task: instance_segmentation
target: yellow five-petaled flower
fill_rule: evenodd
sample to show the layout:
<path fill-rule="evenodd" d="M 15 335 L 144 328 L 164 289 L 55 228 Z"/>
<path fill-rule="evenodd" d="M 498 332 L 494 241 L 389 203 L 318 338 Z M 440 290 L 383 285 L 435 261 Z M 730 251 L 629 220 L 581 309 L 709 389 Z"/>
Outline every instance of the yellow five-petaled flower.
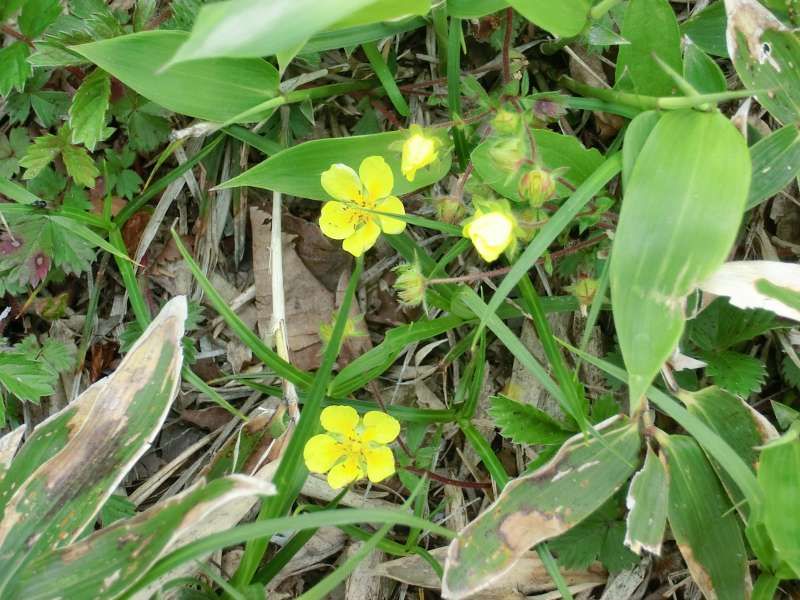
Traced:
<path fill-rule="evenodd" d="M 356 257 L 360 256 L 374 245 L 382 231 L 388 234 L 400 234 L 406 227 L 405 221 L 365 211 L 363 208 L 380 212 L 401 215 L 405 214 L 403 205 L 400 199 L 391 195 L 394 184 L 394 177 L 390 167 L 381 156 L 369 156 L 361 162 L 358 174 L 350 167 L 340 163 L 334 164 L 320 176 L 323 189 L 336 201 L 328 201 L 323 205 L 319 222 L 323 233 L 330 238 L 343 241 L 343 249 Z"/>
<path fill-rule="evenodd" d="M 493 262 L 515 242 L 514 230 L 515 224 L 512 216 L 508 213 L 501 211 L 483 212 L 479 210 L 472 218 L 466 221 L 463 227 L 463 235 L 471 240 L 475 248 L 483 259 L 488 262 Z"/>
<path fill-rule="evenodd" d="M 388 445 L 396 439 L 400 430 L 400 423 L 390 415 L 377 411 L 368 411 L 361 420 L 353 407 L 337 405 L 325 408 L 321 413 L 320 422 L 327 433 L 315 435 L 306 443 L 304 450 L 304 460 L 309 471 L 316 473 L 328 473 L 327 479 L 331 488 L 338 489 L 366 476 L 375 484 L 395 474 L 395 465 L 393 453 Z"/>

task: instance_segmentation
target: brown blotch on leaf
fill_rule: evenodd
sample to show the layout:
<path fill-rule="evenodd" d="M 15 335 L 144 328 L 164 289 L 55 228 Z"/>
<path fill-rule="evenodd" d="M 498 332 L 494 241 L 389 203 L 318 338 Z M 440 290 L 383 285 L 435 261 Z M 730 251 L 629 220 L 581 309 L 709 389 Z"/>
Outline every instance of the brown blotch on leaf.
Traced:
<path fill-rule="evenodd" d="M 518 511 L 511 514 L 503 520 L 499 527 L 499 533 L 505 544 L 515 553 L 523 552 L 542 541 L 555 537 L 567 531 L 569 527 L 560 516 L 554 513 L 547 513 L 533 509 L 526 511 Z"/>

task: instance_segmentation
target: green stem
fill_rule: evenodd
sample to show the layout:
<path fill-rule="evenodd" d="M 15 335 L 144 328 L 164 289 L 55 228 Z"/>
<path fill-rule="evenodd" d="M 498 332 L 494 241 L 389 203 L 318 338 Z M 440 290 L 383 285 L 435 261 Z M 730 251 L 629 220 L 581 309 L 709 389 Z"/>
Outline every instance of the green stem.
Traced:
<path fill-rule="evenodd" d="M 556 585 L 559 592 L 564 600 L 574 600 L 570 591 L 567 583 L 560 571 L 557 563 L 546 543 L 540 543 L 535 548 L 546 571 Z"/>
<path fill-rule="evenodd" d="M 697 108 L 707 104 L 712 104 L 752 96 L 765 90 L 737 90 L 725 92 L 706 94 L 688 97 L 662 97 L 648 96 L 617 91 L 612 89 L 598 88 L 584 84 L 566 76 L 562 76 L 558 82 L 571 91 L 580 95 L 592 97 L 609 102 L 626 105 L 643 111 L 650 110 L 673 110 L 689 108 Z"/>
<path fill-rule="evenodd" d="M 461 108 L 460 102 L 461 84 L 460 66 L 462 33 L 461 20 L 455 17 L 451 17 L 449 31 L 447 53 L 448 106 L 451 120 L 457 121 L 460 116 Z M 458 126 L 451 129 L 457 156 L 461 170 L 466 169 L 468 162 L 468 155 L 464 133 Z"/>
<path fill-rule="evenodd" d="M 404 117 L 408 116 L 410 111 L 408 105 L 399 89 L 392 73 L 378 48 L 376 42 L 367 42 L 362 44 L 362 48 L 364 51 L 376 76 L 377 76 L 395 108 L 400 115 Z"/>
<path fill-rule="evenodd" d="M 622 2 L 622 0 L 600 0 L 590 11 L 589 16 L 593 21 L 597 21 L 616 6 Z"/>
<path fill-rule="evenodd" d="M 771 600 L 776 597 L 776 593 L 780 580 L 778 577 L 771 573 L 767 572 L 761 572 L 758 577 L 752 592 L 751 600 Z"/>
<path fill-rule="evenodd" d="M 459 426 L 467 439 L 480 457 L 486 468 L 500 489 L 504 488 L 510 480 L 502 464 L 492 448 L 486 440 L 469 421 L 465 419 L 458 420 Z"/>
<path fill-rule="evenodd" d="M 319 368 L 316 373 L 306 396 L 306 401 L 299 420 L 280 459 L 279 465 L 273 477 L 273 482 L 278 490 L 278 494 L 265 500 L 262 504 L 257 521 L 263 521 L 279 517 L 286 514 L 300 491 L 308 473 L 303 462 L 303 450 L 306 443 L 319 426 L 319 419 L 334 363 L 339 352 L 354 295 L 363 269 L 363 256 L 358 258 L 338 313 L 332 334 Z M 233 583 L 240 589 L 244 589 L 251 581 L 267 549 L 269 538 L 264 537 L 253 540 L 247 544 L 241 563 L 233 578 Z"/>

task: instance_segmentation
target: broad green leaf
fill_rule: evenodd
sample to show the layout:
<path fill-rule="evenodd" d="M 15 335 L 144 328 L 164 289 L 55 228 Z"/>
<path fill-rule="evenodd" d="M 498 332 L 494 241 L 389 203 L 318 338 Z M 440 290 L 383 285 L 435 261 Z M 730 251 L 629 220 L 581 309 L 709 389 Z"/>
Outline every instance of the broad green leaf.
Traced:
<path fill-rule="evenodd" d="M 780 558 L 792 568 L 796 577 L 800 577 L 800 515 L 797 508 L 800 503 L 800 437 L 796 424 L 789 432 L 762 450 L 758 470 L 758 479 L 765 492 L 764 519 L 767 530 Z"/>
<path fill-rule="evenodd" d="M 695 440 L 688 436 L 662 436 L 661 446 L 666 455 L 669 475 L 669 525 L 694 581 L 706 597 L 730 600 L 744 600 L 749 598 L 749 575 L 747 565 L 748 557 L 738 519 L 728 498 L 702 450 Z"/>
<path fill-rule="evenodd" d="M 449 16 L 466 19 L 478 18 L 507 8 L 508 4 L 507 0 L 447 0 L 447 12 Z"/>
<path fill-rule="evenodd" d="M 726 0 L 728 50 L 740 79 L 748 89 L 770 90 L 756 95 L 756 99 L 780 122 L 787 125 L 800 122 L 800 40 L 795 32 L 786 27 L 770 12 L 755 0 Z"/>
<path fill-rule="evenodd" d="M 624 196 L 610 267 L 613 312 L 621 348 L 630 378 L 630 397 L 636 404 L 677 345 L 684 328 L 684 302 L 687 295 L 723 263 L 735 239 L 742 216 L 750 182 L 750 160 L 744 140 L 732 124 L 721 114 L 686 110 L 664 114 L 654 128 L 637 159 Z"/>
<path fill-rule="evenodd" d="M 704 292 L 718 296 L 728 296 L 731 304 L 744 309 L 755 308 L 769 310 L 782 317 L 800 321 L 800 265 L 776 261 L 734 261 L 723 264 L 706 279 L 700 283 L 700 287 Z"/>
<path fill-rule="evenodd" d="M 74 95 L 69 111 L 69 122 L 72 133 L 72 142 L 76 144 L 83 144 L 92 152 L 97 143 L 106 138 L 109 132 L 106 127 L 106 114 L 108 110 L 111 90 L 110 79 L 107 73 L 101 69 L 95 69 L 90 75 L 86 77 Z"/>
<path fill-rule="evenodd" d="M 0 97 L 7 97 L 13 88 L 21 92 L 25 87 L 25 83 L 32 72 L 31 65 L 26 61 L 30 51 L 28 47 L 24 42 L 15 42 L 4 48 L 0 49 Z"/>
<path fill-rule="evenodd" d="M 366 42 L 372 42 L 426 26 L 426 20 L 421 17 L 409 17 L 404 19 L 375 23 L 342 29 L 337 28 L 317 33 L 307 41 L 300 51 L 300 54 L 309 54 L 339 48 L 353 47 Z"/>
<path fill-rule="evenodd" d="M 748 210 L 753 208 L 765 200 L 773 196 L 790 184 L 795 177 L 800 173 L 800 130 L 794 125 L 787 125 L 773 132 L 750 147 L 752 166 L 752 178 L 747 206 Z"/>
<path fill-rule="evenodd" d="M 164 69 L 168 61 L 188 37 L 188 33 L 177 31 L 146 31 L 77 46 L 71 48 L 146 98 L 170 110 L 190 116 L 216 122 L 224 122 L 276 96 L 279 82 L 277 70 L 269 63 L 260 59 L 238 59 L 222 58 L 194 61 Z M 255 113 L 249 120 L 258 120 L 264 115 Z"/>
<path fill-rule="evenodd" d="M 709 54 L 720 57 L 728 57 L 725 35 L 726 23 L 725 5 L 724 0 L 717 0 L 702 10 L 696 13 L 681 24 L 681 33 L 686 36 L 703 51 Z"/>
<path fill-rule="evenodd" d="M 239 475 L 213 480 L 204 486 L 197 486 L 157 504 L 148 510 L 131 518 L 116 522 L 84 539 L 34 560 L 19 574 L 10 598 L 21 598 L 46 600 L 57 596 L 73 598 L 116 598 L 138 580 L 167 549 L 174 550 L 181 546 L 173 544 L 186 531 L 204 520 L 214 519 L 214 513 L 241 499 L 274 494 L 274 486 L 260 480 Z"/>
<path fill-rule="evenodd" d="M 727 90 L 727 82 L 724 74 L 718 65 L 701 49 L 696 44 L 686 43 L 683 58 L 683 76 L 699 93 L 704 94 L 723 92 Z"/>
<path fill-rule="evenodd" d="M 518 478 L 505 487 L 495 503 L 464 529 L 449 547 L 442 586 L 443 597 L 455 600 L 468 597 L 503 577 L 532 546 L 564 533 L 596 511 L 626 482 L 637 467 L 641 442 L 640 434 L 636 426 L 613 419 L 603 429 L 602 438 L 586 438 L 583 433 L 571 438 L 551 461 L 532 474 Z"/>
<path fill-rule="evenodd" d="M 669 489 L 669 481 L 664 456 L 656 454 L 648 445 L 644 466 L 632 478 L 627 496 L 626 505 L 629 510 L 625 540 L 625 544 L 639 555 L 643 550 L 656 555 L 660 555 L 666 520 Z"/>
<path fill-rule="evenodd" d="M 521 403 L 501 395 L 490 398 L 491 405 L 488 411 L 498 427 L 502 436 L 510 439 L 516 444 L 538 444 L 545 445 L 560 444 L 573 434 L 574 430 L 567 429 L 566 425 L 556 420 L 547 413 L 532 405 Z"/>
<path fill-rule="evenodd" d="M 316 0 L 273 0 L 269 2 L 258 0 L 230 0 L 203 6 L 196 20 L 190 37 L 176 52 L 172 62 L 176 63 L 214 57 L 253 57 L 266 56 L 301 47 L 311 36 L 339 23 L 345 28 L 388 19 L 410 14 L 426 14 L 430 8 L 430 0 L 413 0 L 409 2 L 398 3 L 391 0 L 351 0 L 345 3 L 337 2 L 321 3 Z"/>
<path fill-rule="evenodd" d="M 661 113 L 654 111 L 646 111 L 636 116 L 629 124 L 626 130 L 622 150 L 622 158 L 623 162 L 622 173 L 622 178 L 623 190 L 627 190 L 629 181 L 633 171 L 636 162 L 647 140 L 661 116 Z"/>
<path fill-rule="evenodd" d="M 696 392 L 681 391 L 678 396 L 687 408 L 688 412 L 696 416 L 722 439 L 755 471 L 758 459 L 758 448 L 777 436 L 777 432 L 768 421 L 739 398 L 728 392 L 717 387 L 709 387 Z M 730 475 L 719 467 L 717 462 L 712 457 L 711 462 L 721 479 L 724 486 L 744 515 L 749 513 L 748 506 L 739 502 L 744 499 L 741 492 Z"/>
<path fill-rule="evenodd" d="M 343 163 L 358 171 L 361 161 L 368 156 L 381 154 L 392 169 L 394 176 L 393 195 L 401 196 L 440 180 L 450 170 L 451 154 L 446 144 L 439 152 L 439 160 L 418 172 L 414 182 L 410 182 L 401 175 L 400 166 L 401 151 L 399 147 L 408 134 L 404 131 L 392 132 L 343 138 L 332 138 L 309 141 L 282 151 L 238 176 L 221 184 L 220 188 L 247 186 L 269 189 L 300 197 L 318 200 L 330 200 L 320 184 L 320 175 L 334 163 Z M 444 130 L 435 133 L 446 143 Z"/>
<path fill-rule="evenodd" d="M 539 27 L 559 37 L 570 37 L 578 35 L 586 25 L 591 5 L 590 0 L 560 0 L 556 2 L 537 0 L 508 0 L 509 4 L 522 15 Z"/>
<path fill-rule="evenodd" d="M 620 46 L 616 66 L 616 87 L 649 96 L 669 96 L 674 94 L 677 89 L 675 82 L 656 61 L 655 56 L 678 73 L 682 73 L 682 63 L 680 45 L 680 32 L 675 13 L 668 0 L 631 0 L 626 9 L 620 34 L 630 43 Z"/>
<path fill-rule="evenodd" d="M 585 148 L 576 137 L 559 134 L 545 129 L 532 129 L 537 149 L 537 158 L 545 168 L 552 170 L 564 167 L 565 171 L 561 176 L 575 186 L 581 185 L 603 162 L 604 158 L 598 150 Z M 504 197 L 517 201 L 522 201 L 517 188 L 521 172 L 519 168 L 510 171 L 502 166 L 493 156 L 494 150 L 503 140 L 489 139 L 478 145 L 470 154 L 476 172 L 484 182 Z M 570 195 L 570 190 L 559 183 L 556 188 L 560 196 Z"/>
<path fill-rule="evenodd" d="M 69 430 L 67 442 L 45 462 L 39 465 L 27 479 L 15 481 L 12 494 L 5 503 L 0 530 L 0 554 L 4 567 L 0 575 L 0 596 L 19 581 L 18 572 L 32 560 L 72 541 L 91 521 L 131 467 L 147 449 L 161 426 L 178 389 L 182 359 L 180 341 L 183 335 L 186 307 L 185 297 L 178 297 L 168 303 L 120 364 L 115 373 L 84 393 L 97 395 L 82 417 L 83 427 L 75 429 L 71 418 L 61 424 Z"/>

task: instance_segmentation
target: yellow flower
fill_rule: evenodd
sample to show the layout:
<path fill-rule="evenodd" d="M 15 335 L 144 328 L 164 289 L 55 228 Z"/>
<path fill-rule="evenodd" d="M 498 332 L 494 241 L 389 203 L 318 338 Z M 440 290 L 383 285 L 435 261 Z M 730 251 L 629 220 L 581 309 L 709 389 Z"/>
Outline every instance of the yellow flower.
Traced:
<path fill-rule="evenodd" d="M 362 208 L 393 214 L 404 215 L 405 211 L 401 200 L 395 196 L 390 195 L 394 184 L 392 170 L 381 156 L 369 156 L 361 162 L 358 174 L 351 168 L 341 163 L 334 164 L 320 176 L 323 189 L 336 201 L 328 201 L 323 205 L 319 222 L 323 233 L 332 239 L 343 240 L 343 249 L 356 257 L 360 256 L 374 245 L 382 231 L 388 234 L 399 234 L 405 229 L 406 223 L 401 220 L 364 211 Z"/>
<path fill-rule="evenodd" d="M 409 131 L 410 135 L 405 141 L 402 148 L 402 152 L 401 171 L 408 181 L 413 182 L 415 178 L 416 171 L 430 164 L 436 160 L 438 147 L 440 144 L 440 139 L 425 135 L 423 129 L 417 125 L 411 125 Z"/>
<path fill-rule="evenodd" d="M 366 476 L 375 484 L 395 474 L 395 464 L 392 450 L 387 446 L 399 436 L 400 426 L 398 421 L 389 415 L 378 411 L 368 411 L 361 420 L 353 407 L 336 405 L 325 408 L 321 413 L 320 420 L 322 426 L 328 433 L 316 435 L 309 439 L 304 448 L 304 460 L 309 471 L 317 473 L 328 473 L 327 481 L 333 489 L 338 489 Z"/>
<path fill-rule="evenodd" d="M 463 235 L 469 238 L 480 255 L 486 262 L 493 262 L 515 241 L 514 230 L 515 225 L 512 217 L 504 212 L 495 211 L 486 213 L 478 213 L 463 226 Z"/>

